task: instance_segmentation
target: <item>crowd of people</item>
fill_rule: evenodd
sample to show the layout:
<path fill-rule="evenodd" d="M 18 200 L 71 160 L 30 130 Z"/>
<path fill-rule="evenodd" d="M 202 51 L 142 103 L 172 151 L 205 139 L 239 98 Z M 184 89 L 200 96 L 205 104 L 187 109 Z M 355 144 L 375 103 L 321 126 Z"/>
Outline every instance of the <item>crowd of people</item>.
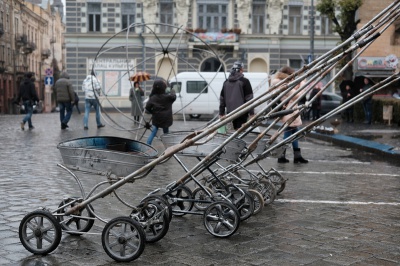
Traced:
<path fill-rule="evenodd" d="M 141 118 L 145 112 L 152 115 L 150 127 L 151 131 L 146 143 L 150 145 L 161 127 L 164 133 L 168 133 L 173 121 L 172 106 L 176 98 L 175 92 L 169 88 L 166 80 L 158 79 L 153 82 L 152 90 L 145 106 L 143 104 L 145 93 L 139 82 L 135 81 L 129 92 L 129 100 L 131 104 L 131 113 L 134 123 L 141 124 Z M 323 82 L 311 83 L 308 95 L 298 99 L 301 94 L 296 92 L 306 81 L 302 81 L 279 100 L 283 101 L 290 96 L 290 100 L 282 108 L 290 107 L 296 109 L 294 112 L 281 118 L 282 123 L 289 123 L 284 133 L 284 140 L 297 132 L 302 125 L 302 120 L 316 120 L 320 118 L 322 106 L 322 94 Z M 244 65 L 239 60 L 233 64 L 228 78 L 224 83 L 219 98 L 219 111 L 220 119 L 224 119 L 224 116 L 254 98 L 253 91 L 250 81 L 243 74 Z M 70 80 L 67 72 L 62 72 L 54 87 L 60 114 L 60 123 L 63 130 L 69 128 L 68 124 L 75 106 L 79 114 L 81 114 L 79 107 L 79 97 Z M 89 130 L 89 112 L 94 107 L 97 129 L 105 126 L 101 121 L 99 98 L 101 94 L 101 85 L 95 74 L 91 72 L 82 83 L 82 90 L 85 96 L 85 110 L 83 120 L 83 130 Z M 34 86 L 32 73 L 27 73 L 20 85 L 20 90 L 16 102 L 22 101 L 26 114 L 21 123 L 21 129 L 24 130 L 27 122 L 30 130 L 34 128 L 32 121 L 33 106 L 39 99 Z M 347 103 L 359 94 L 369 90 L 373 84 L 369 78 L 365 77 L 362 86 L 356 87 L 354 82 L 350 80 L 345 80 L 340 83 L 340 90 L 342 98 L 342 103 Z M 274 86 L 295 72 L 290 66 L 283 66 L 280 70 L 273 74 L 269 85 Z M 365 118 L 364 124 L 372 124 L 372 93 L 363 98 L 362 102 Z M 254 108 L 232 121 L 233 130 L 237 130 L 254 115 Z M 291 142 L 294 153 L 294 163 L 307 163 L 308 161 L 302 157 L 298 141 Z M 352 105 L 342 111 L 341 115 L 344 121 L 350 123 L 354 123 L 354 106 Z M 285 163 L 289 162 L 284 151 L 277 163 Z M 310 108 L 302 110 L 297 110 L 297 103 L 306 105 Z"/>

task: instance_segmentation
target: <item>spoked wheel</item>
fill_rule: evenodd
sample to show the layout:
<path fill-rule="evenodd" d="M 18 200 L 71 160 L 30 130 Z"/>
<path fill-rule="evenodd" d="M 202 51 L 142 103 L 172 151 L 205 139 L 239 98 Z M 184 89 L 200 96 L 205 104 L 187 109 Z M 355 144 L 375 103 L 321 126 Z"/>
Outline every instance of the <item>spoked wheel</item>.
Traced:
<path fill-rule="evenodd" d="M 142 199 L 140 203 L 150 202 L 154 202 L 158 203 L 161 207 L 165 208 L 166 213 L 168 217 L 168 219 L 169 223 L 172 219 L 172 208 L 171 206 L 165 198 L 159 195 L 148 195 L 148 196 L 143 199 Z"/>
<path fill-rule="evenodd" d="M 225 201 L 219 201 L 212 203 L 208 206 L 203 215 L 203 219 L 204 225 L 208 232 L 214 236 L 222 238 L 228 237 L 232 235 L 236 232 L 239 227 L 240 223 L 240 216 L 235 206 L 229 202 Z"/>
<path fill-rule="evenodd" d="M 159 204 L 154 201 L 150 202 L 143 203 L 143 206 L 139 207 L 136 211 L 132 212 L 131 217 L 139 222 L 142 226 L 144 230 L 146 237 L 146 242 L 152 243 L 156 242 L 160 240 L 167 234 L 169 227 L 169 220 L 168 215 L 166 209 Z"/>
<path fill-rule="evenodd" d="M 69 215 L 61 215 L 57 216 L 57 220 L 60 224 L 61 228 L 69 234 L 74 235 L 80 235 L 84 232 L 88 232 L 93 226 L 95 217 L 93 213 L 93 207 L 89 204 L 83 208 Z M 79 198 L 69 198 L 64 200 L 60 203 L 59 208 L 62 208 L 57 211 L 57 214 L 62 214 L 78 204 L 77 199 Z"/>
<path fill-rule="evenodd" d="M 265 204 L 269 204 L 273 202 L 275 200 L 276 194 L 276 190 L 274 184 L 268 179 L 264 179 L 264 178 L 257 181 L 251 182 L 249 186 L 249 189 L 253 189 L 256 190 L 262 194 L 264 199 Z"/>
<path fill-rule="evenodd" d="M 228 185 L 226 189 L 228 191 L 226 195 L 227 197 L 230 201 L 237 209 L 239 213 L 241 221 L 243 221 L 247 219 L 253 214 L 254 210 L 254 202 L 253 197 L 251 194 L 244 190 L 240 190 L 233 185 Z"/>
<path fill-rule="evenodd" d="M 270 181 L 271 180 L 274 185 L 276 189 L 276 194 L 278 194 L 282 192 L 285 188 L 286 184 L 286 179 L 278 172 L 270 172 L 267 177 Z"/>
<path fill-rule="evenodd" d="M 143 229 L 141 225 L 136 221 L 129 217 L 118 217 L 109 221 L 105 226 L 102 233 L 102 245 L 105 251 L 110 257 L 116 261 L 123 262 L 128 262 L 134 260 L 140 256 L 144 250 L 146 237 Z"/>
<path fill-rule="evenodd" d="M 192 199 L 192 193 L 190 189 L 186 186 L 182 185 L 172 191 L 168 192 L 165 196 L 170 204 L 172 208 L 173 215 L 178 216 L 182 216 L 186 214 L 185 212 L 189 211 L 191 210 L 193 206 L 193 202 L 191 201 L 186 201 Z"/>
<path fill-rule="evenodd" d="M 254 215 L 260 213 L 262 210 L 264 206 L 264 199 L 261 193 L 260 194 L 257 190 L 249 189 L 248 188 L 248 192 L 253 196 L 254 204 L 254 211 L 253 213 Z"/>
<path fill-rule="evenodd" d="M 26 215 L 22 220 L 19 227 L 19 237 L 22 244 L 26 249 L 34 254 L 43 255 L 47 254 L 55 250 L 61 241 L 62 231 L 61 227 L 54 216 L 50 212 L 42 210 L 36 210 Z"/>
<path fill-rule="evenodd" d="M 203 188 L 199 187 L 197 187 L 193 192 L 193 199 L 195 200 L 194 205 L 194 207 L 200 211 L 204 211 L 209 205 L 212 201 L 211 197 L 206 192 Z M 205 188 L 211 195 L 212 193 L 211 189 L 207 188 Z"/>

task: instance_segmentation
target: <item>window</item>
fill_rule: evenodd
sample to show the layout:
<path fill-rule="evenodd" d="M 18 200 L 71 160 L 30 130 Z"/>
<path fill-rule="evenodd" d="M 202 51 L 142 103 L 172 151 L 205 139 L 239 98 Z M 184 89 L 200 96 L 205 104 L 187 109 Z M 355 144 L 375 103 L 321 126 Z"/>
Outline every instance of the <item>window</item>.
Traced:
<path fill-rule="evenodd" d="M 227 28 L 227 16 L 228 18 L 227 4 L 223 3 L 215 4 L 207 3 L 198 5 L 199 14 L 198 21 L 198 27 L 205 29 L 210 32 L 217 32 L 223 28 Z"/>
<path fill-rule="evenodd" d="M 321 16 L 321 35 L 331 35 L 333 33 L 332 26 L 332 20 L 330 19 L 326 16 Z"/>
<path fill-rule="evenodd" d="M 181 82 L 173 82 L 171 83 L 171 87 L 176 93 L 180 93 L 181 91 Z"/>
<path fill-rule="evenodd" d="M 133 23 L 135 23 L 136 5 L 135 3 L 121 3 L 121 17 L 122 29 L 126 29 L 127 28 Z"/>
<path fill-rule="evenodd" d="M 303 65 L 303 63 L 301 59 L 289 59 L 289 66 L 292 68 L 296 70 L 300 69 Z"/>
<path fill-rule="evenodd" d="M 253 7 L 252 26 L 252 32 L 255 33 L 264 33 L 265 17 L 265 11 L 266 7 L 265 2 L 266 1 L 260 2 L 253 1 Z"/>
<path fill-rule="evenodd" d="M 160 23 L 162 23 L 172 25 L 173 23 L 173 2 L 161 2 L 160 5 Z M 171 33 L 173 29 L 172 27 L 164 25 L 160 25 L 160 32 L 163 33 L 167 33 L 167 32 Z"/>
<path fill-rule="evenodd" d="M 302 30 L 301 24 L 302 10 L 302 6 L 289 6 L 289 34 L 296 35 L 297 35 L 301 34 L 301 28 Z"/>
<path fill-rule="evenodd" d="M 208 85 L 206 81 L 188 81 L 187 84 L 187 93 L 195 93 L 197 94 L 202 93 L 208 93 Z"/>
<path fill-rule="evenodd" d="M 88 3 L 88 25 L 89 27 L 88 31 L 91 32 L 98 32 L 100 31 L 101 19 L 101 3 Z"/>

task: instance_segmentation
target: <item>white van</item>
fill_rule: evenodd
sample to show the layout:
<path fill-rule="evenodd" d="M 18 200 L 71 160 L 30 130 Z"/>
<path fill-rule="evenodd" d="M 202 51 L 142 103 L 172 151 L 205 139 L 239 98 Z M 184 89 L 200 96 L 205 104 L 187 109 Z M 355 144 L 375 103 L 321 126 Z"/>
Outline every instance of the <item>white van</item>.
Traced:
<path fill-rule="evenodd" d="M 203 114 L 209 114 L 213 115 L 218 113 L 219 109 L 219 98 L 223 84 L 229 76 L 229 73 L 217 72 L 181 72 L 169 80 L 170 86 L 176 91 L 177 99 L 173 105 L 173 113 L 186 114 L 193 118 L 198 118 Z M 249 79 L 253 89 L 254 98 L 268 90 L 268 73 L 243 73 L 246 78 Z M 256 111 L 261 110 L 261 106 L 254 110 Z"/>

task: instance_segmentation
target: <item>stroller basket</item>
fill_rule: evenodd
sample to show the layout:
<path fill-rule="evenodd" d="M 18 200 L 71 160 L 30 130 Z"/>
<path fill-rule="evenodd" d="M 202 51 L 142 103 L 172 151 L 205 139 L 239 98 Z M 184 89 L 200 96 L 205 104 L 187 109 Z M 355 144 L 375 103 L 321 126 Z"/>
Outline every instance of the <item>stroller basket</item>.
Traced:
<path fill-rule="evenodd" d="M 261 140 L 257 142 L 257 146 L 255 150 L 252 153 L 255 155 L 259 155 L 263 153 L 269 147 L 273 144 L 273 142 L 270 146 L 268 143 L 270 139 L 271 135 L 265 134 Z M 268 153 L 268 157 L 276 158 L 280 157 L 286 148 L 287 145 L 282 145 L 282 146 L 273 150 L 272 150 Z M 256 138 L 258 134 L 259 133 L 251 132 L 244 136 L 243 139 L 246 143 L 247 146 L 251 144 Z M 275 142 L 279 142 L 281 141 L 279 138 L 275 140 Z"/>
<path fill-rule="evenodd" d="M 92 172 L 105 172 L 117 175 L 118 176 L 125 176 L 135 171 L 145 165 L 151 160 L 157 157 L 158 151 L 152 147 L 139 141 L 116 137 L 99 136 L 74 139 L 59 143 L 57 147 L 60 151 L 64 164 L 82 170 Z"/>
<path fill-rule="evenodd" d="M 216 134 L 213 138 L 204 144 L 191 146 L 180 151 L 179 154 L 186 156 L 203 157 L 209 154 L 223 143 L 226 139 L 226 135 Z M 246 144 L 243 140 L 237 139 L 232 139 L 223 149 L 223 151 L 219 158 L 234 162 L 236 161 L 241 153 L 241 151 L 245 148 Z M 193 132 L 174 132 L 161 135 L 161 139 L 163 143 L 166 148 L 181 143 L 185 138 L 188 135 Z M 205 141 L 205 139 L 201 139 L 199 142 Z"/>

